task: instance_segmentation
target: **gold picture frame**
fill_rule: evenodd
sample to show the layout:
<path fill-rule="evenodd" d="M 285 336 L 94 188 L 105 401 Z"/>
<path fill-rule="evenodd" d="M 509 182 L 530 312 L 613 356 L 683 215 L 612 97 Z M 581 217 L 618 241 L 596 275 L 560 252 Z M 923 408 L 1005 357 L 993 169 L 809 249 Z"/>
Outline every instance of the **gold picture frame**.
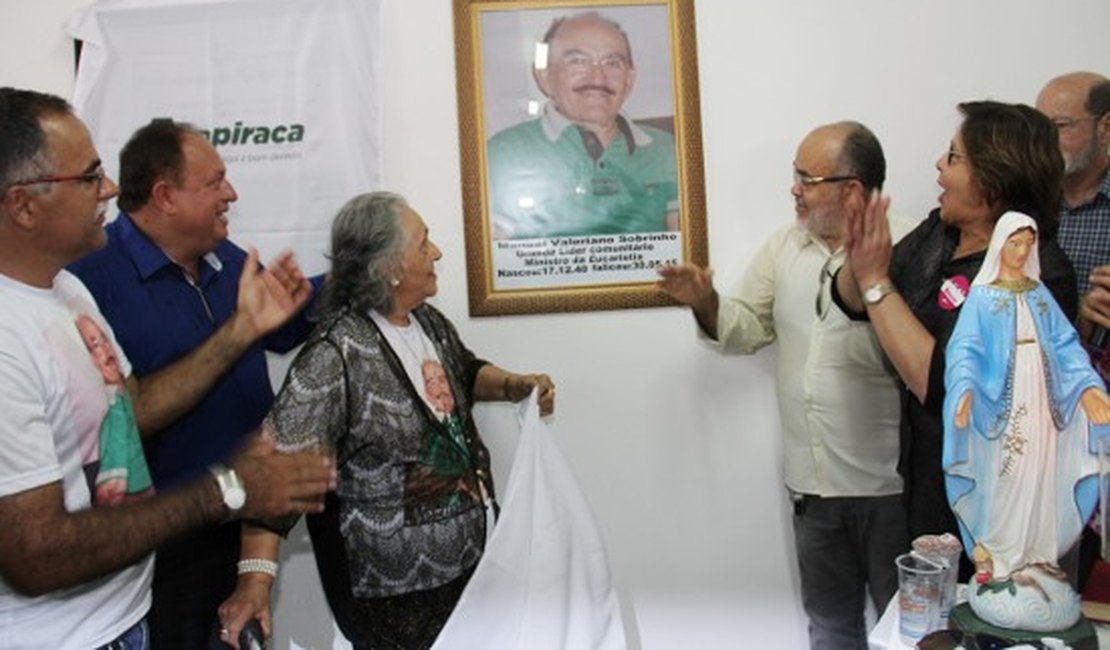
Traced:
<path fill-rule="evenodd" d="M 624 309 L 671 305 L 675 303 L 655 286 L 656 267 L 686 261 L 708 266 L 706 218 L 693 0 L 454 0 L 454 13 L 462 188 L 470 315 L 477 316 Z M 602 75 L 593 91 L 619 99 L 621 148 L 596 143 L 591 151 L 587 129 L 573 130 L 577 122 L 561 109 L 578 90 L 572 75 Z M 618 29 L 629 51 L 629 57 L 569 47 L 570 31 L 549 39 L 558 18 L 583 18 L 582 13 Z M 544 76 L 548 38 L 552 49 L 552 69 Z M 592 158 L 567 162 L 589 150 Z M 546 151 L 560 142 L 557 154 Z"/>

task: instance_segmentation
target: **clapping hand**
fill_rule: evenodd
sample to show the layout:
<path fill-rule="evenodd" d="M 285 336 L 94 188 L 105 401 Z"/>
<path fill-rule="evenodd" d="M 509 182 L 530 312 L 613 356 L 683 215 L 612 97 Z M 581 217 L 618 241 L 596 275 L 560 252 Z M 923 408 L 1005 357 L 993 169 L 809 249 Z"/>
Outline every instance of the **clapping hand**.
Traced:
<path fill-rule="evenodd" d="M 847 253 L 847 259 L 859 287 L 865 287 L 888 279 L 892 250 L 892 242 L 887 215 L 891 198 L 881 195 L 877 190 L 872 193 L 864 210 L 852 210 L 848 212 L 844 246 Z"/>
<path fill-rule="evenodd" d="M 268 267 L 260 267 L 258 251 L 253 247 L 248 250 L 248 256 L 240 277 L 237 304 L 237 314 L 249 328 L 252 338 L 258 338 L 280 327 L 305 306 L 312 294 L 312 287 L 298 265 L 292 252 L 285 251 L 277 256 Z"/>

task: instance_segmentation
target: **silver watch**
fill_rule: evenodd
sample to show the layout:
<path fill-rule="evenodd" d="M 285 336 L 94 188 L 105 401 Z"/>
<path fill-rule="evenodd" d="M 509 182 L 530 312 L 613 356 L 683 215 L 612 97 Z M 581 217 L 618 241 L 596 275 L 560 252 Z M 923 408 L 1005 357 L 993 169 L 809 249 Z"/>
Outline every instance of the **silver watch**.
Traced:
<path fill-rule="evenodd" d="M 221 494 L 223 503 L 228 510 L 228 519 L 237 517 L 246 502 L 246 491 L 243 483 L 236 471 L 222 464 L 215 464 L 209 467 L 209 471 L 215 479 Z"/>
<path fill-rule="evenodd" d="M 886 296 L 895 291 L 895 287 L 890 282 L 881 282 L 872 285 L 865 289 L 862 295 L 863 300 L 866 305 L 871 306 L 879 304 Z"/>

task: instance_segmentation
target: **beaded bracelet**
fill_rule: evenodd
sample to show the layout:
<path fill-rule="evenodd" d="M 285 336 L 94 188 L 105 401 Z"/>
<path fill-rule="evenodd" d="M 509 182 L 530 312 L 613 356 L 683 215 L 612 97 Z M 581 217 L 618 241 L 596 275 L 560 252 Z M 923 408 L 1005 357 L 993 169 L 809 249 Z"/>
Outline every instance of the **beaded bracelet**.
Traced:
<path fill-rule="evenodd" d="M 264 573 L 272 577 L 276 578 L 278 569 L 278 563 L 270 560 L 257 558 L 239 560 L 237 564 L 238 574 L 241 575 L 247 573 Z"/>

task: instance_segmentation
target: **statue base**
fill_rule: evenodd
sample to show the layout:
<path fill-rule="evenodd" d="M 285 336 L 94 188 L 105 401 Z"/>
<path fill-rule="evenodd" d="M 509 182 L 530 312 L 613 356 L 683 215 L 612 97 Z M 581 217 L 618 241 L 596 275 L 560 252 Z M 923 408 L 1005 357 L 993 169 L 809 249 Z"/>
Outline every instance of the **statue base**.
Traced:
<path fill-rule="evenodd" d="M 997 627 L 981 620 L 966 602 L 952 608 L 949 618 L 949 628 L 958 630 L 968 635 L 985 634 L 1000 638 L 1013 645 L 1049 638 L 1059 639 L 1075 650 L 1098 650 L 1099 647 L 1095 629 L 1085 617 L 1081 617 L 1079 621 L 1068 629 L 1052 632 L 1021 631 Z"/>

